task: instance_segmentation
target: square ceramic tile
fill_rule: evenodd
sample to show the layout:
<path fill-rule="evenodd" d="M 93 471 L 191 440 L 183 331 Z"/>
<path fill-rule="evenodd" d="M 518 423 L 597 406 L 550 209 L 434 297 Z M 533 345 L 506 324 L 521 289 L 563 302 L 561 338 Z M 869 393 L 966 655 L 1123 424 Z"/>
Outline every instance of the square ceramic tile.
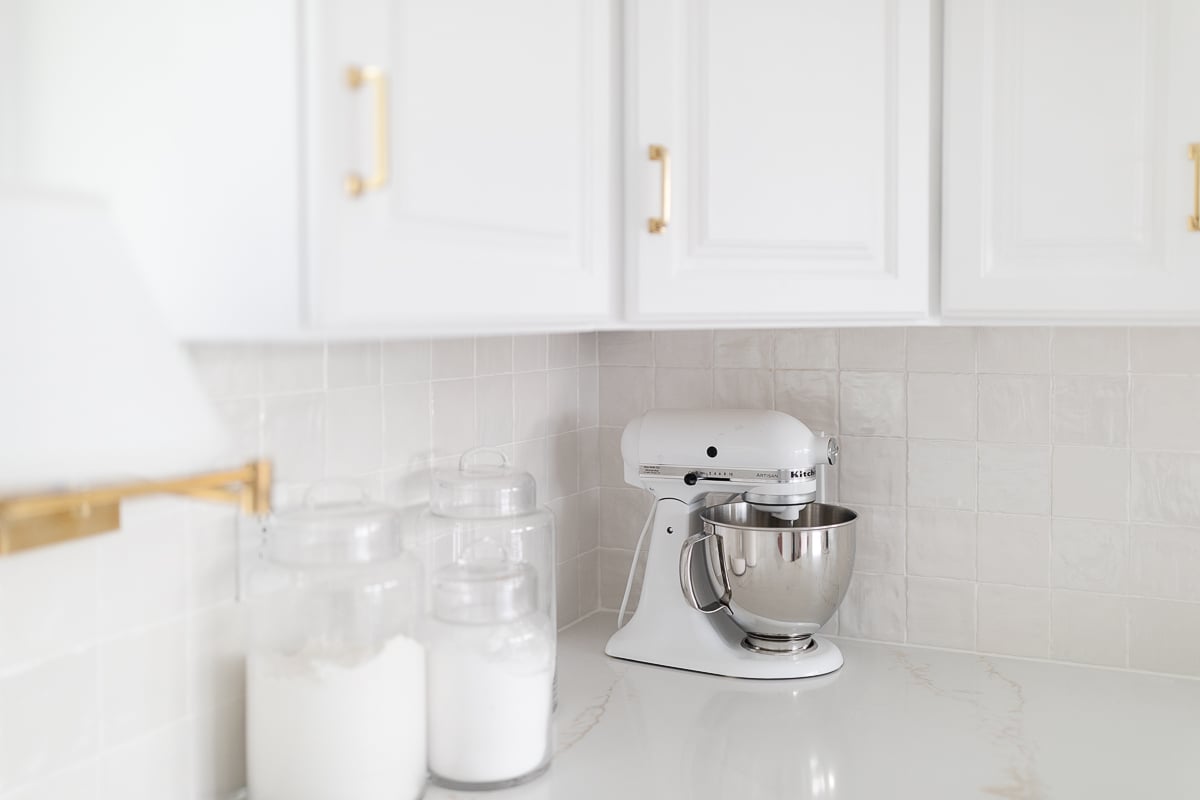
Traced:
<path fill-rule="evenodd" d="M 401 340 L 384 342 L 382 346 L 382 375 L 384 383 L 403 383 L 429 380 L 432 373 L 432 346 L 430 340 Z"/>
<path fill-rule="evenodd" d="M 838 402 L 839 386 L 837 373 L 832 371 L 775 370 L 775 408 L 804 422 L 811 430 L 832 433 L 838 433 Z"/>
<path fill-rule="evenodd" d="M 1002 443 L 1049 443 L 1051 383 L 1049 377 L 1026 375 L 981 375 L 979 379 L 979 441 Z"/>
<path fill-rule="evenodd" d="M 579 618 L 579 587 L 580 579 L 578 558 L 559 565 L 556 575 L 556 602 L 557 622 L 558 628 L 570 624 Z"/>
<path fill-rule="evenodd" d="M 743 369 L 719 368 L 714 371 L 714 408 L 742 408 L 769 409 L 773 408 L 773 372 L 769 369 Z"/>
<path fill-rule="evenodd" d="M 977 522 L 975 513 L 940 509 L 913 509 L 907 511 L 907 571 L 909 575 L 947 578 L 974 579 L 976 575 Z"/>
<path fill-rule="evenodd" d="M 495 336 L 493 337 L 480 337 L 475 340 L 475 363 L 477 375 L 492 375 L 509 373 L 513 371 L 513 336 Z"/>
<path fill-rule="evenodd" d="M 907 380 L 907 400 L 908 436 L 913 438 L 962 440 L 975 441 L 977 434 L 978 380 L 974 374 L 941 374 L 909 372 Z"/>
<path fill-rule="evenodd" d="M 435 457 L 451 456 L 456 457 L 477 444 L 475 383 L 473 379 L 435 381 L 432 385 L 431 402 L 432 424 L 432 444 Z"/>
<path fill-rule="evenodd" d="M 603 366 L 651 366 L 654 362 L 654 351 L 652 333 L 635 331 L 606 331 L 598 334 L 598 352 L 599 364 Z"/>
<path fill-rule="evenodd" d="M 592 550 L 582 554 L 579 559 L 579 572 L 580 576 L 579 591 L 580 614 L 583 616 L 591 613 L 600 607 L 599 588 L 599 571 L 598 550 Z"/>
<path fill-rule="evenodd" d="M 1200 604 L 1151 599 L 1129 598 L 1130 657 L 1129 666 L 1136 669 L 1196 676 L 1200 676 L 1200 637 L 1193 635 L 1180 635 L 1182 631 L 1200 631 Z"/>
<path fill-rule="evenodd" d="M 561 333 L 559 334 L 551 334 L 548 338 L 548 367 L 552 369 L 579 366 L 579 338 L 577 333 Z"/>
<path fill-rule="evenodd" d="M 1050 522 L 1048 518 L 1006 514 L 980 513 L 978 519 L 978 539 L 977 550 L 978 578 L 981 582 L 1000 583 L 1031 587 L 1045 587 L 1049 585 L 1050 539 Z"/>
<path fill-rule="evenodd" d="M 908 505 L 916 507 L 922 507 L 975 510 L 977 501 L 977 447 L 974 443 L 910 440 L 908 444 Z"/>
<path fill-rule="evenodd" d="M 1135 524 L 1131 529 L 1130 547 L 1129 592 L 1135 595 L 1200 602 L 1200 529 L 1157 525 Z"/>
<path fill-rule="evenodd" d="M 548 338 L 545 334 L 513 337 L 513 372 L 522 372 L 547 369 L 548 359 Z"/>
<path fill-rule="evenodd" d="M 776 331 L 774 345 L 774 365 L 776 369 L 815 370 L 836 370 L 838 366 L 838 332 L 834 329 L 811 329 L 782 330 Z"/>
<path fill-rule="evenodd" d="M 475 373 L 475 340 L 471 338 L 454 338 L 452 339 L 437 339 L 432 342 L 432 379 L 439 380 L 472 377 Z"/>
<path fill-rule="evenodd" d="M 839 366 L 845 370 L 903 370 L 906 366 L 906 331 L 902 328 L 847 328 L 839 330 Z"/>
<path fill-rule="evenodd" d="M 839 400 L 840 416 L 839 431 L 853 435 L 904 436 L 906 429 L 905 406 L 905 373 L 879 372 L 854 372 L 842 371 L 839 376 L 840 384 Z"/>
<path fill-rule="evenodd" d="M 633 550 L 652 506 L 653 498 L 649 493 L 641 489 L 630 487 L 626 488 L 602 488 L 599 492 L 599 546 L 604 547 L 613 547 Z"/>
<path fill-rule="evenodd" d="M 514 441 L 522 441 L 541 438 L 547 435 L 549 411 L 548 376 L 546 372 L 539 371 L 514 374 Z"/>
<path fill-rule="evenodd" d="M 839 630 L 841 635 L 881 641 L 903 642 L 906 634 L 906 585 L 904 576 L 855 572 L 846 595 L 839 609 Z"/>
<path fill-rule="evenodd" d="M 272 459 L 275 479 L 281 482 L 312 482 L 322 477 L 324 457 L 325 400 L 324 393 L 312 393 L 266 397 L 263 404 L 263 452 Z"/>
<path fill-rule="evenodd" d="M 904 508 L 858 505 L 851 507 L 858 515 L 855 534 L 856 543 L 855 566 L 865 572 L 905 574 L 906 516 Z"/>
<path fill-rule="evenodd" d="M 1051 328 L 1005 327 L 985 327 L 978 330 L 978 368 L 981 373 L 1049 373 Z"/>
<path fill-rule="evenodd" d="M 98 659 L 95 649 L 87 649 L 44 662 L 35 669 L 24 670 L 0 678 L 0 709 L 4 710 L 4 747 L 0 748 L 0 786 L 13 787 L 67 767 L 95 753 L 99 743 Z"/>
<path fill-rule="evenodd" d="M 325 388 L 325 347 L 320 344 L 272 344 L 262 347 L 262 391 L 266 394 L 276 394 L 295 393 L 321 390 Z"/>
<path fill-rule="evenodd" d="M 747 368 L 770 368 L 773 364 L 773 332 L 768 330 L 719 330 L 714 333 L 714 364 L 718 367 Z"/>
<path fill-rule="evenodd" d="M 111 747 L 182 719 L 186 710 L 187 671 L 185 626 L 182 620 L 107 641 L 100 647 L 101 709 L 101 736 L 104 747 Z"/>
<path fill-rule="evenodd" d="M 1052 437 L 1055 444 L 1111 446 L 1125 446 L 1128 441 L 1129 416 L 1128 405 L 1128 378 L 1124 376 L 1055 376 L 1053 388 L 1053 406 Z"/>
<path fill-rule="evenodd" d="M 325 474 L 329 477 L 356 475 L 377 470 L 382 466 L 383 432 L 382 390 L 377 386 L 329 391 L 326 396 L 325 457 Z"/>
<path fill-rule="evenodd" d="M 1136 521 L 1155 522 L 1200 526 L 1200 454 L 1180 453 L 1147 453 L 1134 451 L 1132 458 L 1131 495 L 1131 518 Z"/>
<path fill-rule="evenodd" d="M 187 562 L 188 519 L 186 515 L 142 502 L 123 503 L 121 534 L 98 539 L 99 589 L 98 618 L 99 632 L 102 637 L 117 635 L 137 628 L 165 623 L 181 617 L 186 612 L 188 567 Z"/>
<path fill-rule="evenodd" d="M 914 327 L 907 330 L 907 368 L 913 372 L 965 373 L 974 373 L 976 369 L 976 343 L 977 329 L 970 327 Z"/>
<path fill-rule="evenodd" d="M 514 376 L 509 373 L 478 378 L 476 382 L 476 422 L 479 441 L 481 445 L 495 446 L 508 443 L 514 440 Z"/>
<path fill-rule="evenodd" d="M 1129 559 L 1129 530 L 1126 524 L 1072 519 L 1055 519 L 1052 524 L 1051 559 L 1051 583 L 1052 587 L 1098 592 L 1125 593 L 1127 584 L 1126 575 Z"/>
<path fill-rule="evenodd" d="M 547 482 L 539 485 L 548 500 L 573 494 L 579 491 L 579 454 L 577 433 L 572 432 L 549 437 L 547 444 Z"/>
<path fill-rule="evenodd" d="M 430 410 L 430 385 L 426 383 L 386 385 L 383 392 L 383 423 L 384 465 L 389 468 L 409 466 L 416 459 L 427 459 L 432 449 Z"/>
<path fill-rule="evenodd" d="M 909 577 L 907 581 L 907 639 L 909 643 L 968 650 L 975 647 L 975 584 L 970 581 L 947 580 L 931 578 Z"/>
<path fill-rule="evenodd" d="M 656 367 L 710 368 L 713 364 L 713 331 L 658 331 L 653 333 L 654 356 Z"/>
<path fill-rule="evenodd" d="M 713 371 L 709 369 L 657 367 L 655 371 L 655 408 L 700 409 L 712 408 L 713 400 Z"/>
<path fill-rule="evenodd" d="M 599 580 L 600 608 L 617 611 L 621 605 L 634 555 L 632 550 L 601 547 L 597 551 L 599 567 Z M 627 614 L 636 610 L 645 568 L 645 554 L 637 563 L 627 609 Z"/>
<path fill-rule="evenodd" d="M 105 798 L 122 798 L 126 800 L 157 800 L 161 798 L 186 798 L 191 788 L 190 780 L 187 726 L 180 722 L 114 749 L 105 751 L 100 758 L 98 796 Z"/>
<path fill-rule="evenodd" d="M 40 661 L 95 641 L 98 630 L 98 566 L 97 543 L 88 539 L 0 559 L 0 609 L 6 609 L 7 613 L 0 613 L 0 675 L 20 664 Z"/>
<path fill-rule="evenodd" d="M 1051 658 L 1088 664 L 1119 667 L 1125 666 L 1127 655 L 1127 598 L 1063 590 L 1054 590 L 1051 596 Z"/>
<path fill-rule="evenodd" d="M 1061 327 L 1055 329 L 1053 335 L 1053 371 L 1058 374 L 1095 374 L 1110 375 L 1125 374 L 1129 368 L 1129 331 L 1125 328 L 1087 328 Z"/>
<path fill-rule="evenodd" d="M 1046 658 L 1049 652 L 1050 597 L 1047 589 L 980 583 L 977 590 L 977 647 L 980 652 L 1029 657 Z"/>
<path fill-rule="evenodd" d="M 619 488 L 625 486 L 623 458 L 620 449 L 621 437 L 624 429 L 616 427 L 601 427 L 599 433 L 600 486 Z"/>
<path fill-rule="evenodd" d="M 598 333 L 595 332 L 579 333 L 579 360 L 580 366 L 592 366 L 598 364 Z"/>
<path fill-rule="evenodd" d="M 631 420 L 653 407 L 654 373 L 653 368 L 635 367 L 601 367 L 599 373 L 599 420 L 601 425 L 619 426 L 623 427 Z"/>
<path fill-rule="evenodd" d="M 599 425 L 599 368 L 593 365 L 581 367 L 578 371 L 579 382 L 578 387 L 579 408 L 578 423 L 578 428 L 585 428 Z"/>
<path fill-rule="evenodd" d="M 1200 451 L 1200 376 L 1135 375 L 1132 379 L 1132 395 L 1130 407 L 1130 422 L 1133 446 L 1140 449 L 1176 451 Z"/>
<path fill-rule="evenodd" d="M 837 467 L 839 486 L 840 502 L 887 506 L 896 506 L 905 504 L 906 478 L 906 442 L 902 439 L 842 436 L 839 440 L 841 452 Z"/>
<path fill-rule="evenodd" d="M 377 385 L 381 382 L 381 345 L 377 342 L 337 342 L 328 344 L 326 350 L 326 368 L 327 384 L 330 389 Z"/>
<path fill-rule="evenodd" d="M 560 434 L 575 430 L 578 424 L 579 404 L 579 372 L 577 368 L 567 368 L 565 369 L 552 369 L 547 374 L 548 429 L 550 434 Z"/>
<path fill-rule="evenodd" d="M 578 431 L 580 455 L 579 476 L 580 490 L 584 491 L 598 487 L 600 483 L 600 456 L 599 447 L 600 429 L 595 427 L 582 429 Z"/>
<path fill-rule="evenodd" d="M 1130 329 L 1130 358 L 1131 370 L 1136 373 L 1180 374 L 1200 374 L 1200 328 L 1179 326 L 1166 328 L 1136 327 Z"/>
<path fill-rule="evenodd" d="M 1022 445 L 980 444 L 979 449 L 979 510 L 1017 514 L 1049 514 L 1051 499 L 1051 448 L 1047 446 Z"/>
<path fill-rule="evenodd" d="M 1056 446 L 1053 453 L 1052 484 L 1052 509 L 1055 516 L 1076 517 L 1107 520 L 1126 520 L 1128 511 L 1129 473 L 1129 451 L 1106 448 Z"/>

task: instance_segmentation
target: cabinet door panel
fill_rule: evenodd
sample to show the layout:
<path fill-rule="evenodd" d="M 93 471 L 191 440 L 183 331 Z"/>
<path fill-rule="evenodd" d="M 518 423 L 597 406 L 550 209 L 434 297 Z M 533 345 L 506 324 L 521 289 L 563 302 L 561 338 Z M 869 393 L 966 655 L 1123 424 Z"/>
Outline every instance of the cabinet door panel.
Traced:
<path fill-rule="evenodd" d="M 445 1 L 371 0 L 348 5 L 312 3 L 313 87 L 310 205 L 311 300 L 315 321 L 326 326 L 434 330 L 604 318 L 611 308 L 610 207 L 613 200 L 612 5 L 584 0 Z M 375 109 L 370 87 L 349 91 L 342 76 L 352 63 L 381 66 L 388 79 L 389 154 L 392 168 L 387 185 L 358 197 L 347 196 L 342 185 L 348 170 L 371 171 Z"/>
<path fill-rule="evenodd" d="M 628 186 L 634 187 L 626 223 L 635 275 L 628 288 L 633 314 L 644 319 L 781 319 L 918 315 L 927 309 L 931 164 L 929 143 L 931 18 L 928 3 L 862 0 L 832 4 L 770 0 L 647 0 L 627 3 L 632 91 L 629 106 Z M 672 190 L 678 201 L 667 230 L 655 235 L 646 226 L 660 204 L 659 167 L 646 156 L 650 144 L 666 145 L 672 156 Z"/>
<path fill-rule="evenodd" d="M 1200 65 L 1194 42 L 1200 33 L 1200 7 L 1185 0 L 1115 0 L 1099 5 L 1082 0 L 952 0 L 947 4 L 945 134 L 944 307 L 948 315 L 1062 318 L 1175 318 L 1200 309 L 1200 235 L 1187 232 L 1193 176 L 1186 146 L 1200 139 L 1200 109 L 1189 92 Z"/>

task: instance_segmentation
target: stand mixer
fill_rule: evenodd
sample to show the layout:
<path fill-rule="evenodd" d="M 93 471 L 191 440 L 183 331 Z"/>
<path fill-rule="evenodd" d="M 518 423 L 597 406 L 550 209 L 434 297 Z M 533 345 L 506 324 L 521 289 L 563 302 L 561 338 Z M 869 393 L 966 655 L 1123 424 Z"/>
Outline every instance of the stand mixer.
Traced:
<path fill-rule="evenodd" d="M 814 433 L 800 421 L 782 412 L 763 410 L 653 410 L 627 424 L 621 446 L 626 483 L 650 490 L 656 500 L 643 535 L 651 535 L 638 610 L 609 640 L 605 652 L 612 657 L 731 677 L 777 679 L 808 677 L 834 672 L 844 663 L 840 650 L 830 640 L 814 635 L 836 610 L 848 587 L 854 559 L 854 511 L 820 502 L 823 466 L 836 463 L 837 440 Z M 708 507 L 709 496 L 717 494 L 739 494 L 742 500 Z"/>

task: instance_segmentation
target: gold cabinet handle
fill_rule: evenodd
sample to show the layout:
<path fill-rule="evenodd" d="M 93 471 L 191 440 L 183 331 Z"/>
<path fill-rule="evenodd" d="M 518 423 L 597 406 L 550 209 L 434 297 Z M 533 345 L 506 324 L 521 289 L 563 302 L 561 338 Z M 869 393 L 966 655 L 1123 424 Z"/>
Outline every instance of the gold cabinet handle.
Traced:
<path fill-rule="evenodd" d="M 651 234 L 660 234 L 669 226 L 671 201 L 670 186 L 671 175 L 670 170 L 670 155 L 667 147 L 660 145 L 649 145 L 649 160 L 661 162 L 661 184 L 660 193 L 661 201 L 660 216 L 648 218 L 648 229 Z"/>
<path fill-rule="evenodd" d="M 388 82 L 382 68 L 371 66 L 362 67 L 352 66 L 347 69 L 346 77 L 349 88 L 356 90 L 370 84 L 373 90 L 373 103 L 374 107 L 373 132 L 374 168 L 370 176 L 365 179 L 357 173 L 350 173 L 346 178 L 344 183 L 347 194 L 354 198 L 368 191 L 379 189 L 386 185 L 389 176 Z"/>
<path fill-rule="evenodd" d="M 1194 162 L 1194 178 L 1193 215 L 1189 217 L 1188 224 L 1189 231 L 1196 232 L 1200 232 L 1200 143 L 1190 144 L 1188 149 L 1189 157 Z"/>

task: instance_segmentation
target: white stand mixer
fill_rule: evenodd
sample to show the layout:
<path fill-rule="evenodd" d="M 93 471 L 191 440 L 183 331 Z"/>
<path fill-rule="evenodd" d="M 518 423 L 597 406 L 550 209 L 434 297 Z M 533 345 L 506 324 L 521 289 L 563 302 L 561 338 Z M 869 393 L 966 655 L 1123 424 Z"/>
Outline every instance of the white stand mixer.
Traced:
<path fill-rule="evenodd" d="M 700 605 L 688 570 L 704 577 L 700 564 L 712 571 L 711 558 L 692 558 L 691 550 L 712 532 L 699 533 L 707 494 L 738 492 L 757 514 L 785 528 L 820 497 L 820 466 L 834 463 L 837 455 L 836 440 L 812 433 L 803 423 L 783 413 L 763 410 L 654 410 L 628 424 L 621 441 L 627 483 L 648 489 L 656 497 L 644 580 L 638 607 L 631 619 L 610 638 L 605 651 L 610 656 L 669 667 L 742 678 L 777 679 L 808 677 L 834 672 L 844 663 L 840 650 L 826 638 L 807 635 L 830 617 L 845 591 L 844 585 L 825 592 L 824 617 L 804 626 L 803 647 L 775 650 L 755 647 L 738 621 L 737 602 L 731 602 L 730 583 L 719 564 L 712 574 L 720 574 L 725 586 L 724 598 Z M 853 512 L 836 509 L 848 515 L 841 558 L 853 560 Z M 736 559 L 730 575 L 746 575 L 746 559 Z M 823 530 L 827 559 L 831 531 Z M 848 583 L 850 564 L 837 565 L 843 572 Z M 746 534 L 772 535 L 761 527 Z M 793 588 L 796 572 L 784 575 Z M 787 585 L 779 584 L 783 595 L 791 591 Z M 797 543 L 795 559 L 802 553 Z"/>

